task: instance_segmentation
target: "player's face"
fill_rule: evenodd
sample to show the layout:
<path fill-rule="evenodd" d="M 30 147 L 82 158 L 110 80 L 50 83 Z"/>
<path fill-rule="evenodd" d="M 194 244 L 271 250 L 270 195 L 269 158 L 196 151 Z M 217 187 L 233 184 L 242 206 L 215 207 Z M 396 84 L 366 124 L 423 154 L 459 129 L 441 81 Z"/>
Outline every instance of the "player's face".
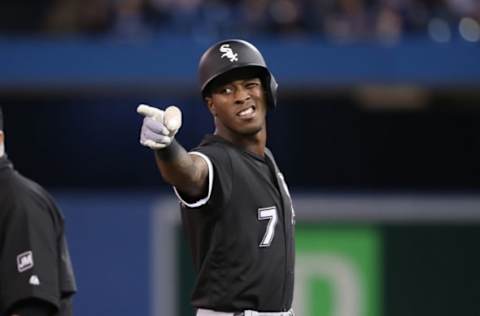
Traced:
<path fill-rule="evenodd" d="M 235 80 L 219 86 L 212 90 L 211 97 L 207 97 L 207 103 L 212 114 L 214 114 L 217 130 L 223 133 L 233 133 L 247 136 L 253 135 L 265 128 L 265 119 L 267 111 L 265 93 L 260 78 L 246 78 L 248 79 Z"/>

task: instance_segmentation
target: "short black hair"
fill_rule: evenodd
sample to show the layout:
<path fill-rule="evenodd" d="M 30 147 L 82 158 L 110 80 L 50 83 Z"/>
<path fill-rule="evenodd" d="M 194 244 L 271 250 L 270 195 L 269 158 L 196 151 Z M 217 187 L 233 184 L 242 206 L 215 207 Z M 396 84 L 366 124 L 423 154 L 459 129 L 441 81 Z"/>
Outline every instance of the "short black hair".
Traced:
<path fill-rule="evenodd" d="M 0 130 L 3 130 L 3 119 L 2 108 L 0 105 Z"/>

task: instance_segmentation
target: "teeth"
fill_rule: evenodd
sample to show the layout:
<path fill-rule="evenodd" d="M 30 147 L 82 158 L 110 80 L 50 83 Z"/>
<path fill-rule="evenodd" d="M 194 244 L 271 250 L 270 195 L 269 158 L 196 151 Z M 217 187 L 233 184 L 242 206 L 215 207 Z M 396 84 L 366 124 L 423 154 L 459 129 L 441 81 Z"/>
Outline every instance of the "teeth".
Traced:
<path fill-rule="evenodd" d="M 253 111 L 254 111 L 252 107 L 250 107 L 244 110 L 239 113 L 239 116 L 245 116 L 253 113 Z"/>

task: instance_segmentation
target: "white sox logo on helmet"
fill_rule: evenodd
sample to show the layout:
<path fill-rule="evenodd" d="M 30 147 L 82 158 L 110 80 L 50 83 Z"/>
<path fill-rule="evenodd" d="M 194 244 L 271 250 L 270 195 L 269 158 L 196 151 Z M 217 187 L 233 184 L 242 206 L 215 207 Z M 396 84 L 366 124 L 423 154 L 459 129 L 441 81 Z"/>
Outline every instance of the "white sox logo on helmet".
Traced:
<path fill-rule="evenodd" d="M 232 63 L 236 61 L 238 61 L 238 53 L 234 53 L 229 44 L 222 44 L 219 50 L 223 53 L 220 58 L 224 58 L 225 57 L 229 59 Z"/>

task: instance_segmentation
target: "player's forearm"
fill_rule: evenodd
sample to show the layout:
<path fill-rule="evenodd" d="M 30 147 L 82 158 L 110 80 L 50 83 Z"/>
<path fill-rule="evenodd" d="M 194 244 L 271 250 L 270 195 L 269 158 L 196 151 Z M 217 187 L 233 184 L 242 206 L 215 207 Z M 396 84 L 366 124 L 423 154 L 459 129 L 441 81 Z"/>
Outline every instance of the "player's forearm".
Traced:
<path fill-rule="evenodd" d="M 174 186 L 180 191 L 189 197 L 194 198 L 200 196 L 206 191 L 207 185 L 208 167 L 203 159 L 193 157 L 179 144 L 175 141 L 174 137 L 181 125 L 181 111 L 174 106 L 168 107 L 165 111 L 143 104 L 137 108 L 137 112 L 145 117 L 142 126 L 140 141 L 141 144 L 155 150 L 156 161 L 159 169 L 165 181 Z"/>
<path fill-rule="evenodd" d="M 200 164 L 196 162 L 178 142 L 174 140 L 169 146 L 163 149 L 155 151 L 156 163 L 165 181 L 174 186 L 179 190 L 186 193 L 191 196 L 197 196 L 202 194 L 206 185 L 206 169 Z"/>

